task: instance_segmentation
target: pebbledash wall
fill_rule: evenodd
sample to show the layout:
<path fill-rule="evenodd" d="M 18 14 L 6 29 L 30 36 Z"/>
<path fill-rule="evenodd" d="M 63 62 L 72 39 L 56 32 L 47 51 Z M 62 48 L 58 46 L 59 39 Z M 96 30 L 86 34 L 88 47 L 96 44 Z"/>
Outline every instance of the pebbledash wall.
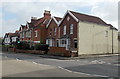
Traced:
<path fill-rule="evenodd" d="M 112 53 L 112 29 L 109 29 L 111 28 L 105 25 L 102 25 L 93 23 L 85 22 L 80 21 L 78 25 L 78 55 L 85 54 L 101 54 Z M 118 53 L 118 34 L 117 30 L 113 29 L 113 53 Z"/>

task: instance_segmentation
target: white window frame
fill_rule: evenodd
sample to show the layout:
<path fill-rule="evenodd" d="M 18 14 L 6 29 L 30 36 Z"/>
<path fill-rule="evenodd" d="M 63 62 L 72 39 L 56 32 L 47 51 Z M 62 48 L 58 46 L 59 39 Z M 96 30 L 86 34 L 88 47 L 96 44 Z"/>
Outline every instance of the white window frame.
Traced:
<path fill-rule="evenodd" d="M 66 35 L 66 25 L 64 25 L 63 30 L 63 35 Z"/>
<path fill-rule="evenodd" d="M 35 33 L 35 37 L 39 36 L 38 35 L 38 31 L 36 29 Z"/>
<path fill-rule="evenodd" d="M 17 38 L 18 37 L 12 37 L 12 42 L 16 42 Z"/>
<path fill-rule="evenodd" d="M 70 25 L 70 34 L 73 34 L 73 26 L 75 25 L 71 24 Z"/>
<path fill-rule="evenodd" d="M 22 38 L 24 38 L 25 33 L 23 31 L 22 34 Z"/>

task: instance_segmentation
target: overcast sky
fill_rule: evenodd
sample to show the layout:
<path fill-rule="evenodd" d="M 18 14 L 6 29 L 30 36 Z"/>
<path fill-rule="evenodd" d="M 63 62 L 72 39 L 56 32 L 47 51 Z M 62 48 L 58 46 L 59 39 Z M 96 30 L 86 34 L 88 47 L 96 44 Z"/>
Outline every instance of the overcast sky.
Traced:
<path fill-rule="evenodd" d="M 39 17 L 38 18 L 43 16 L 44 9 L 45 10 L 50 10 L 53 17 L 54 16 L 63 17 L 67 10 L 70 10 L 82 13 L 91 15 L 100 17 L 102 19 L 109 24 L 111 24 L 115 27 L 118 28 L 118 1 L 120 0 L 60 0 L 39 0 L 11 0 L 13 1 L 7 0 L 2 0 L 2 3 L 0 3 L 0 25 L 2 29 L 0 35 L 0 37 L 5 35 L 4 34 L 7 32 L 14 32 L 19 29 L 21 23 L 22 24 L 26 24 L 26 21 L 30 21 L 30 18 L 33 16 Z"/>

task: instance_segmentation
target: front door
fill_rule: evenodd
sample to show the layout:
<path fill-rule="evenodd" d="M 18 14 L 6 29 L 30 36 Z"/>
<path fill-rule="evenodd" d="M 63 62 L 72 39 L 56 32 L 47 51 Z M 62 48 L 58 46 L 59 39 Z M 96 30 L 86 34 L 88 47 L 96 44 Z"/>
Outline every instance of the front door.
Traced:
<path fill-rule="evenodd" d="M 56 46 L 59 47 L 59 40 L 57 40 L 57 41 L 56 44 L 57 42 Z"/>

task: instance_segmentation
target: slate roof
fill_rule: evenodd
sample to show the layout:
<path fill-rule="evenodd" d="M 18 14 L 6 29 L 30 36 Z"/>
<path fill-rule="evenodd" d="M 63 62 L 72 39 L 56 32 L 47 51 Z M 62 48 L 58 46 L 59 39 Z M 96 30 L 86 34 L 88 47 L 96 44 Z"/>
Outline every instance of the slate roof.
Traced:
<path fill-rule="evenodd" d="M 57 21 L 58 22 L 63 18 L 58 17 L 54 17 Z"/>
<path fill-rule="evenodd" d="M 98 17 L 84 14 L 72 11 L 70 11 L 78 20 L 83 21 L 91 22 L 99 24 L 106 25 L 106 24 L 103 20 Z"/>

